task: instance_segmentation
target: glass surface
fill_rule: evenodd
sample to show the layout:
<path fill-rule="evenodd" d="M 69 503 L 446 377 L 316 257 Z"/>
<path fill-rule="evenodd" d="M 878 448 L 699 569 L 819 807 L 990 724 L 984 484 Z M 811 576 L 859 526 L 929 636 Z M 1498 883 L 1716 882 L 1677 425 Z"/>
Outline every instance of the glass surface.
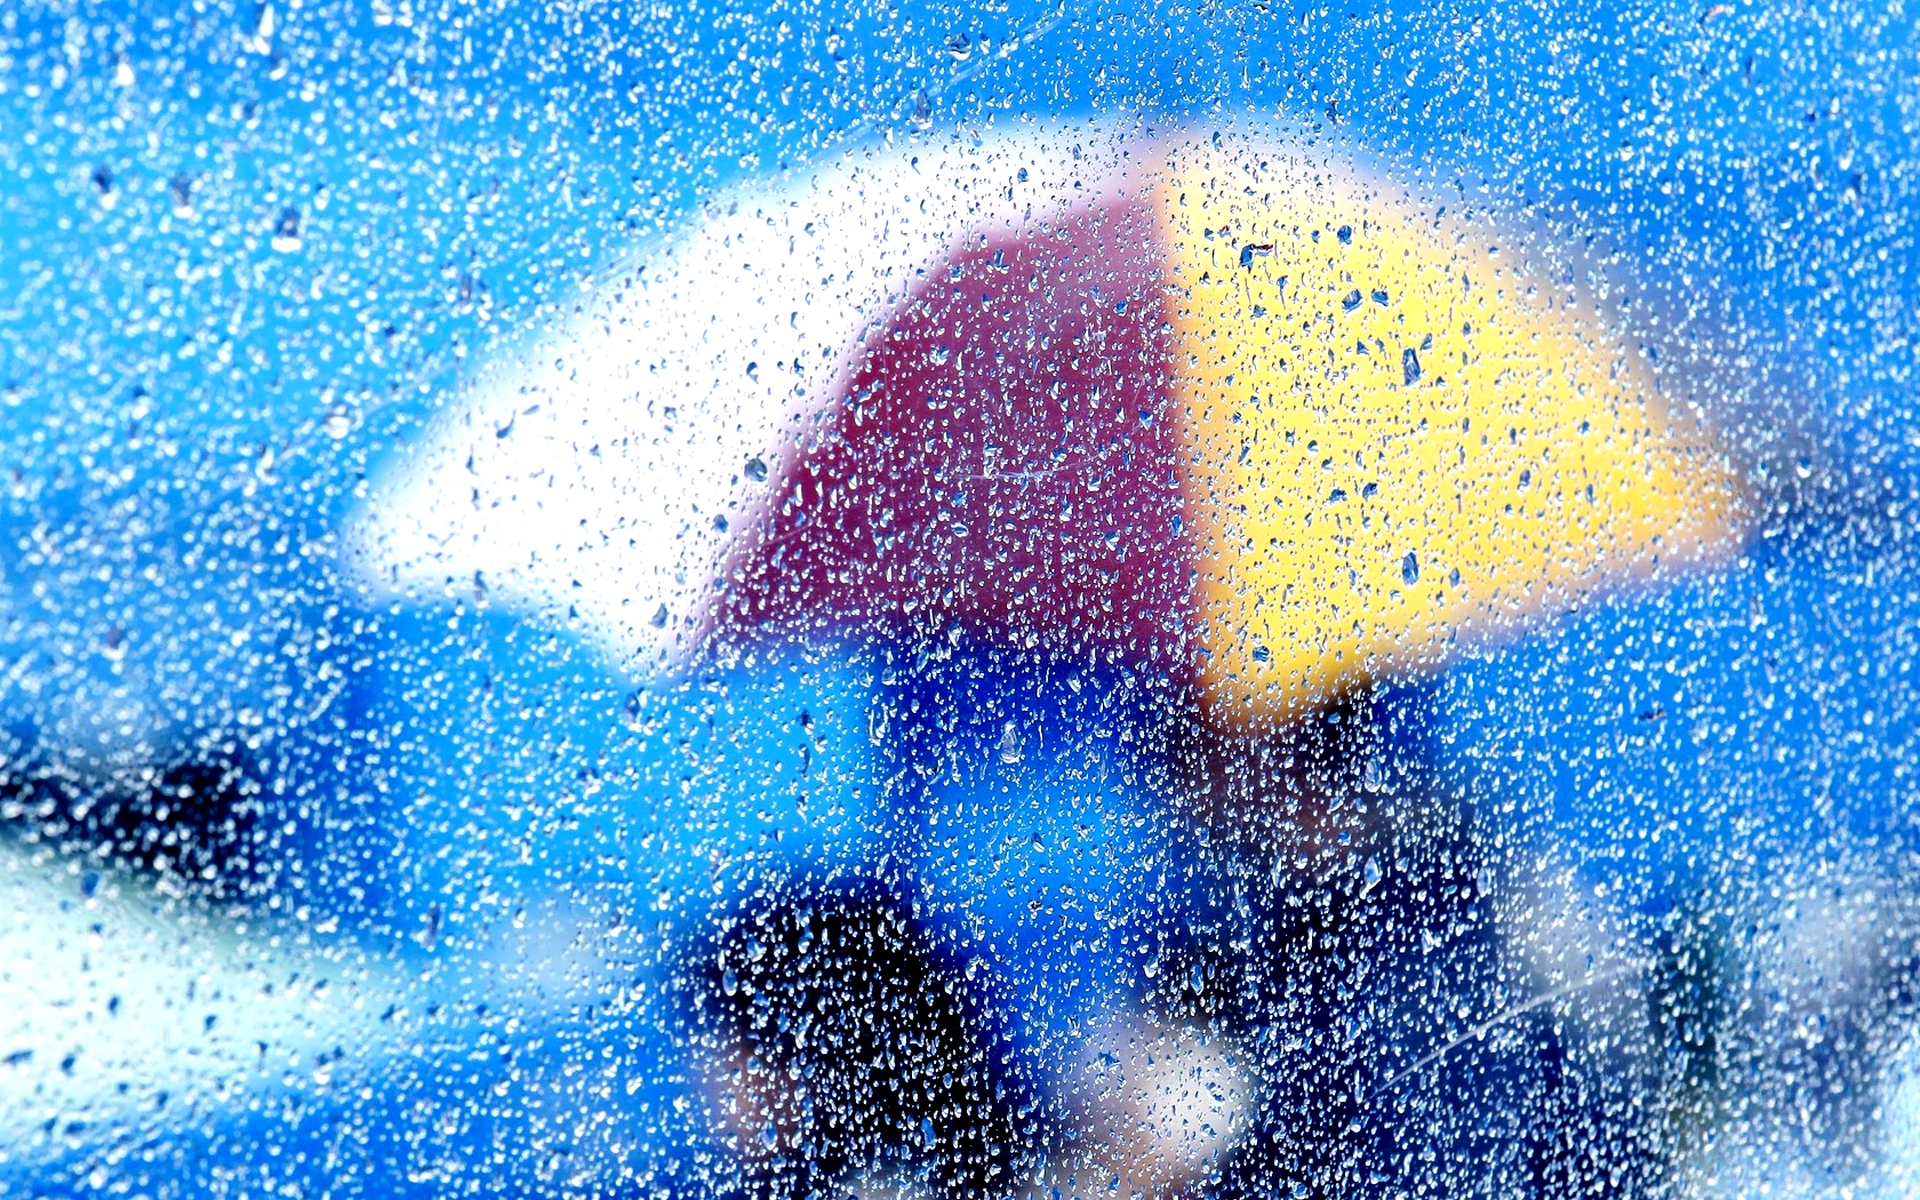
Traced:
<path fill-rule="evenodd" d="M 1900 4 L 873 4 L 14 1 L 0 23 L 0 1195 L 899 1197 L 1904 1197 L 1920 1191 L 1920 806 L 1915 799 L 1920 489 L 1920 33 Z"/>

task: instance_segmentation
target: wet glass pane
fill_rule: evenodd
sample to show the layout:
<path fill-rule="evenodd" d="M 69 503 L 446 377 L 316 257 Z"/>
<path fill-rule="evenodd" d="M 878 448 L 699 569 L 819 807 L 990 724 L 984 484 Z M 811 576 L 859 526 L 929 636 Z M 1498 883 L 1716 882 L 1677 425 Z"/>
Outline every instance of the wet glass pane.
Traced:
<path fill-rule="evenodd" d="M 1899 4 L 1408 4 L 499 2 L 15 0 L 0 31 L 0 1195 L 852 1197 L 1905 1197 L 1920 1190 L 1920 557 L 1920 396 L 1920 35 Z"/>

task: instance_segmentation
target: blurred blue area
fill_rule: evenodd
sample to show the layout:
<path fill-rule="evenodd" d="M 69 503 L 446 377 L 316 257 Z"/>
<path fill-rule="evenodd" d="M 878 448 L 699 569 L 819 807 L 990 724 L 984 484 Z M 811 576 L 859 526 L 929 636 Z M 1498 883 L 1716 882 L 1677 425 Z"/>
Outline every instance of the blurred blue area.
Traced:
<path fill-rule="evenodd" d="M 1660 912 L 1684 898 L 1790 873 L 1794 862 L 1851 861 L 1851 871 L 1877 870 L 1912 880 L 1916 813 L 1909 802 L 1918 717 L 1913 677 L 1913 576 L 1897 539 L 1884 554 L 1853 560 L 1810 547 L 1757 547 L 1751 558 L 1715 577 L 1680 582 L 1654 599 L 1608 603 L 1500 656 L 1455 670 L 1446 686 L 1441 754 L 1470 791 L 1490 797 L 1516 833 L 1536 845 L 1572 846 L 1592 874 L 1620 890 L 1631 905 Z"/>
<path fill-rule="evenodd" d="M 1020 1073 L 1035 1087 L 1055 1086 L 1075 1068 L 1088 1027 L 1141 1010 L 1155 976 L 1181 961 L 1196 928 L 1210 916 L 1209 873 L 1193 836 L 1175 815 L 1163 771 L 1155 771 L 1151 730 L 1164 722 L 1150 689 L 1092 671 L 1009 673 L 986 654 L 948 669 L 946 686 L 922 684 L 900 705 L 940 732 L 926 739 L 925 796 L 918 803 L 916 878 L 926 897 L 921 910 L 1018 1049 Z"/>
<path fill-rule="evenodd" d="M 350 724 L 365 731 L 390 731 L 354 764 L 380 818 L 375 828 L 351 830 L 320 857 L 352 860 L 369 836 L 381 843 L 363 910 L 404 936 L 417 936 L 435 909 L 478 925 L 465 936 L 483 938 L 487 925 L 544 902 L 630 912 L 633 920 L 690 923 L 733 904 L 751 890 L 837 876 L 877 862 L 890 838 L 887 765 L 871 728 L 880 690 L 873 663 L 839 648 L 767 647 L 749 663 L 707 669 L 640 688 L 611 678 L 602 660 L 547 631 L 494 613 L 479 613 L 451 632 L 445 615 L 410 615 L 389 623 L 373 653 L 379 680 Z M 352 907 L 338 895 L 327 897 L 328 907 Z"/>

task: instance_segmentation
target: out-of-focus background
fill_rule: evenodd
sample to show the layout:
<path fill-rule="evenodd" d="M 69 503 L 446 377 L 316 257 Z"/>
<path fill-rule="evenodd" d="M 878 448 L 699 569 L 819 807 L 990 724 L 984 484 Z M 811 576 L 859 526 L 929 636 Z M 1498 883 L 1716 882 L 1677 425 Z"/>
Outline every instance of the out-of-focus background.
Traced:
<path fill-rule="evenodd" d="M 0 1194 L 749 1195 L 1911 1195 L 1920 1166 L 1920 877 L 1915 774 L 1920 291 L 1920 36 L 1899 4 L 917 5 L 263 3 L 39 4 L 0 12 L 0 864 Z M 1043 207 L 1126 171 L 1169 138 L 1242 162 L 1278 145 L 1523 261 L 1513 289 L 1577 288 L 1669 402 L 1717 431 L 1748 492 L 1740 543 L 1709 563 L 1572 603 L 1514 637 L 1311 704 L 1252 733 L 1220 731 L 1158 657 L 1049 655 L 1055 625 L 1024 612 L 1009 643 L 930 619 L 880 637 L 829 630 L 655 661 L 626 630 L 712 631 L 584 570 L 729 526 L 707 509 L 636 525 L 634 510 L 694 492 L 694 464 L 617 443 L 653 359 L 713 363 L 713 389 L 809 387 L 803 331 L 848 329 L 849 275 L 728 260 L 810 195 L 826 232 L 904 271 L 969 247 L 980 197 L 1030 184 Z M 408 571 L 382 521 L 435 503 L 528 560 Z M 604 478 L 558 530 L 488 523 L 506 461 L 518 491 Z M 692 406 L 685 419 L 722 421 L 732 484 L 782 483 L 783 459 L 726 442 L 747 419 Z M 1136 242 L 1104 226 L 1094 268 L 1114 271 Z M 813 446 L 820 424 L 776 430 L 774 449 Z"/>

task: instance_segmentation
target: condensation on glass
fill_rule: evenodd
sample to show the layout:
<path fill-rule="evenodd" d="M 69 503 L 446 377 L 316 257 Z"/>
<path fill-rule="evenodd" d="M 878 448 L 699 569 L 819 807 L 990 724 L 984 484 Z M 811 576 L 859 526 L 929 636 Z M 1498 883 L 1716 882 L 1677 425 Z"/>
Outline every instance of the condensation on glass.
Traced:
<path fill-rule="evenodd" d="M 0 27 L 0 1195 L 842 1197 L 1907 1196 L 1920 1186 L 1920 860 L 1915 857 L 1916 468 L 1915 31 L 1900 8 L 1057 5 L 437 6 L 413 0 L 149 6 L 29 2 Z"/>

